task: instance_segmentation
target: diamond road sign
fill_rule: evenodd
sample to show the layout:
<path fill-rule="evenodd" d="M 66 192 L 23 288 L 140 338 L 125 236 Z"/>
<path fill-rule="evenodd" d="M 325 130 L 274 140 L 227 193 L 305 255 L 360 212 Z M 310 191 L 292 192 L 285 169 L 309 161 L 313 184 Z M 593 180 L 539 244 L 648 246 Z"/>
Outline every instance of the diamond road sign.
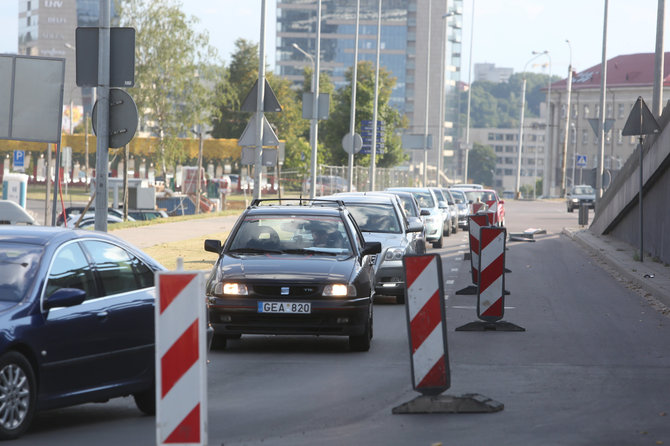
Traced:
<path fill-rule="evenodd" d="M 587 166 L 587 156 L 585 155 L 581 155 L 577 154 L 576 157 L 576 166 L 582 168 Z"/>

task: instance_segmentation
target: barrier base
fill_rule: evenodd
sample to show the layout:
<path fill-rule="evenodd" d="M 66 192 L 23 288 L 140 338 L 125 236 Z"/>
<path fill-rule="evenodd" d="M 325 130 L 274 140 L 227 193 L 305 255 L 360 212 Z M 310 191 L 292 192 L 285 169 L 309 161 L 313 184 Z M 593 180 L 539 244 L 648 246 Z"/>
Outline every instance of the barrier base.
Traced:
<path fill-rule="evenodd" d="M 510 241 L 518 241 L 535 242 L 533 234 L 517 233 L 510 233 L 508 237 L 509 242 Z"/>
<path fill-rule="evenodd" d="M 513 323 L 504 321 L 489 322 L 485 321 L 475 321 L 456 328 L 455 331 L 513 331 L 517 332 L 522 331 L 526 331 L 525 328 L 519 326 Z"/>
<path fill-rule="evenodd" d="M 477 286 L 473 285 L 470 285 L 455 292 L 456 295 L 477 295 Z"/>
<path fill-rule="evenodd" d="M 463 261 L 467 260 L 471 260 L 471 253 L 467 252 L 469 253 L 464 253 Z"/>
<path fill-rule="evenodd" d="M 412 414 L 435 413 L 490 413 L 502 411 L 505 408 L 503 404 L 484 396 L 477 394 L 467 394 L 460 396 L 454 396 L 444 395 L 430 396 L 422 395 L 415 398 L 392 409 L 392 414 Z"/>

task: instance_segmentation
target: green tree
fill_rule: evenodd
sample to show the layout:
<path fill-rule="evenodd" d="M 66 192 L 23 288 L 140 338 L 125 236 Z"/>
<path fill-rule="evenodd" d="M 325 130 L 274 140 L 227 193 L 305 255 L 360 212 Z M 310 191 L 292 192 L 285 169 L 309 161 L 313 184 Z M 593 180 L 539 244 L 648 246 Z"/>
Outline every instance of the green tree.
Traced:
<path fill-rule="evenodd" d="M 469 153 L 468 176 L 475 183 L 486 185 L 493 185 L 496 160 L 496 156 L 494 150 L 489 146 L 482 145 L 478 143 L 474 143 L 473 148 Z"/>
<path fill-rule="evenodd" d="M 389 71 L 382 67 L 379 74 L 378 115 L 378 120 L 383 122 L 385 130 L 384 154 L 376 156 L 376 165 L 380 167 L 392 167 L 405 161 L 407 157 L 402 150 L 399 130 L 407 126 L 406 119 L 399 114 L 397 110 L 389 105 L 390 96 L 396 81 Z M 350 130 L 351 94 L 351 82 L 353 74 L 353 69 L 349 68 L 345 74 L 347 81 L 346 86 L 336 91 L 331 106 L 331 116 L 323 125 L 323 134 L 321 138 L 326 148 L 325 158 L 328 163 L 339 165 L 346 165 L 348 161 L 348 154 L 342 149 L 341 140 Z M 366 120 L 372 120 L 374 108 L 375 69 L 372 63 L 368 61 L 358 62 L 356 96 L 356 132 L 361 133 L 361 121 Z M 369 165 L 371 156 L 357 154 L 354 161 L 356 165 Z"/>
<path fill-rule="evenodd" d="M 158 149 L 159 163 L 164 173 L 168 164 L 172 165 L 183 160 L 185 155 L 177 136 L 189 134 L 194 125 L 203 123 L 218 112 L 214 106 L 217 100 L 209 87 L 220 73 L 220 67 L 211 64 L 216 62 L 216 50 L 209 45 L 208 34 L 194 31 L 197 18 L 187 16 L 180 10 L 180 4 L 173 0 L 123 0 L 121 7 L 124 26 L 133 26 L 136 31 L 135 64 L 135 87 L 133 94 L 143 126 L 159 136 Z"/>

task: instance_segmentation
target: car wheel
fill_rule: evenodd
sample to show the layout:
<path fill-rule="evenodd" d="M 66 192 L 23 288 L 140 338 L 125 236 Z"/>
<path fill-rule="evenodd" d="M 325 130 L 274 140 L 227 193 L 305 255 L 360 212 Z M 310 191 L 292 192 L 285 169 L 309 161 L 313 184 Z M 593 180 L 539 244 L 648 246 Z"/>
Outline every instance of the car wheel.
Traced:
<path fill-rule="evenodd" d="M 147 415 L 156 415 L 156 406 L 155 385 L 150 388 L 144 391 L 133 394 L 134 401 L 138 409 L 142 412 Z"/>
<path fill-rule="evenodd" d="M 439 236 L 441 237 L 437 241 L 432 243 L 433 248 L 438 248 L 438 249 L 443 247 L 443 236 Z"/>
<path fill-rule="evenodd" d="M 223 335 L 214 333 L 211 345 L 211 350 L 224 350 L 226 347 L 227 341 L 227 337 Z"/>
<path fill-rule="evenodd" d="M 396 303 L 399 304 L 405 304 L 405 297 L 404 293 L 401 295 L 396 296 Z"/>
<path fill-rule="evenodd" d="M 34 373 L 30 364 L 24 356 L 17 352 L 8 352 L 0 358 L 0 408 L 0 439 L 5 440 L 17 438 L 27 430 L 32 420 L 35 411 L 36 399 L 36 387 Z"/>
<path fill-rule="evenodd" d="M 370 317 L 367 322 L 363 334 L 356 336 L 349 336 L 349 346 L 351 351 L 364 352 L 369 351 L 371 343 L 372 333 L 372 318 Z"/>
<path fill-rule="evenodd" d="M 571 213 L 573 212 L 573 208 L 570 206 L 567 207 L 567 212 Z"/>

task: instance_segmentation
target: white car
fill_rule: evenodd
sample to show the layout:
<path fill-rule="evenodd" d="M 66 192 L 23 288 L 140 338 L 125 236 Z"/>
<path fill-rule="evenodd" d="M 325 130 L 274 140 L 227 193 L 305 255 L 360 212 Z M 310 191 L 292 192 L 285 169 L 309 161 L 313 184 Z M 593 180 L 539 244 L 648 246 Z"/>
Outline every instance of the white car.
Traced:
<path fill-rule="evenodd" d="M 385 189 L 387 191 L 407 191 L 413 194 L 422 210 L 427 210 L 430 215 L 422 215 L 426 232 L 426 241 L 432 244 L 434 248 L 443 248 L 443 237 L 451 232 L 445 231 L 445 219 L 444 215 L 440 209 L 440 205 L 437 197 L 433 191 L 429 188 L 413 187 L 393 187 Z M 445 202 L 443 206 L 448 206 Z"/>

